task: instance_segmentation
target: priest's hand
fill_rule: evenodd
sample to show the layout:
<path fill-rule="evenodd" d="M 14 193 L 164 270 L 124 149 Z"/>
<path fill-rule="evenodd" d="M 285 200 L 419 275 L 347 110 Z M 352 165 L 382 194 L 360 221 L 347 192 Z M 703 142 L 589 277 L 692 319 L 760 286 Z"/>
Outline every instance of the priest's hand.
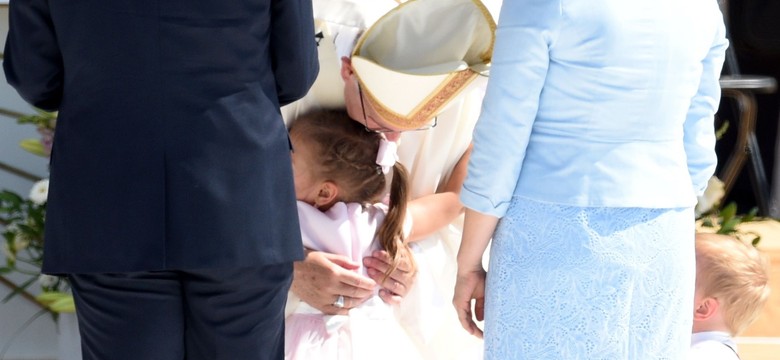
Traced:
<path fill-rule="evenodd" d="M 359 305 L 372 295 L 377 282 L 369 278 L 361 275 L 353 271 L 359 268 L 359 264 L 353 262 L 347 257 L 323 252 L 307 250 L 305 259 L 294 263 L 294 275 L 291 290 L 303 301 L 326 314 L 332 315 L 341 314 L 346 314 L 348 310 Z M 343 302 L 338 298 L 343 296 Z"/>

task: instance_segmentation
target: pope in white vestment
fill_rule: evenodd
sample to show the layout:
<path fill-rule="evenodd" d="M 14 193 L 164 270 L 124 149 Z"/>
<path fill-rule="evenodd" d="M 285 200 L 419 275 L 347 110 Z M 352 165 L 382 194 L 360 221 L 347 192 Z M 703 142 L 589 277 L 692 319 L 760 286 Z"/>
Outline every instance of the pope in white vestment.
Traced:
<path fill-rule="evenodd" d="M 418 270 L 414 285 L 397 310 L 399 321 L 427 359 L 478 359 L 482 357 L 482 341 L 468 334 L 461 326 L 451 303 L 457 268 L 455 257 L 458 249 L 462 227 L 462 214 L 450 224 L 424 240 L 411 244 Z M 452 170 L 469 147 L 473 128 L 479 115 L 486 77 L 479 76 L 438 114 L 435 127 L 428 130 L 404 132 L 398 141 L 399 161 L 409 170 L 411 198 L 415 199 L 439 192 L 450 177 Z M 313 0 L 315 24 L 319 45 L 320 75 L 308 95 L 301 100 L 282 109 L 286 122 L 314 107 L 344 107 L 344 81 L 339 75 L 341 68 L 341 58 L 350 56 L 360 35 L 384 14 L 398 5 L 394 0 Z M 409 52 L 410 57 L 427 50 L 399 45 L 396 50 Z"/>

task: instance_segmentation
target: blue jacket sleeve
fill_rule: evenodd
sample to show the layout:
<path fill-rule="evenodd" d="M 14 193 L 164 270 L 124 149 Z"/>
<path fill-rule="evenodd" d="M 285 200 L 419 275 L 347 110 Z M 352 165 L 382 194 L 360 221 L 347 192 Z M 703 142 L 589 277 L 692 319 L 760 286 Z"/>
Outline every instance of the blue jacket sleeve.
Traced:
<path fill-rule="evenodd" d="M 288 104 L 305 96 L 317 77 L 319 66 L 316 44 L 314 34 L 314 20 L 311 0 L 273 0 L 272 9 L 272 27 L 271 42 L 273 69 L 276 80 L 278 97 L 281 106 Z"/>
<path fill-rule="evenodd" d="M 728 45 L 728 41 L 725 37 L 725 27 L 720 16 L 713 16 L 719 22 L 713 43 L 706 57 L 702 62 L 702 74 L 697 92 L 692 99 L 684 125 L 684 143 L 687 159 L 689 172 L 694 190 L 697 196 L 702 195 L 706 188 L 709 179 L 714 172 L 717 162 L 717 157 L 715 152 L 714 115 L 719 106 L 721 90 L 719 83 L 720 75 L 725 56 L 725 51 Z M 717 7 L 713 5 L 714 10 L 717 11 Z"/>
<path fill-rule="evenodd" d="M 479 212 L 499 217 L 504 215 L 508 207 L 519 177 L 539 105 L 540 95 L 544 86 L 549 67 L 551 47 L 558 33 L 561 21 L 560 5 L 558 1 L 540 0 L 503 2 L 496 35 L 496 42 L 491 64 L 490 77 L 480 117 L 476 125 L 473 138 L 474 148 L 469 160 L 468 173 L 460 197 L 464 205 Z"/>
<path fill-rule="evenodd" d="M 57 110 L 62 99 L 64 75 L 62 58 L 46 0 L 23 0 L 9 2 L 9 30 L 5 46 L 3 66 L 7 82 L 18 91 L 21 97 L 34 106 L 49 111 Z"/>

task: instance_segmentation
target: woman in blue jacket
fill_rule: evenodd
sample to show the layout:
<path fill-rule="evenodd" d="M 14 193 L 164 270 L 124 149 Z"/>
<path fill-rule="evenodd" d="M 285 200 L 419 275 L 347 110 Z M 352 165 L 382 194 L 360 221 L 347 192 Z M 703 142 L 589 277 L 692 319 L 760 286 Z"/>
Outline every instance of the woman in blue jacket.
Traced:
<path fill-rule="evenodd" d="M 459 269 L 454 301 L 464 328 L 482 337 L 472 318 L 482 318 L 484 305 L 486 359 L 682 359 L 689 345 L 694 277 L 694 206 L 716 166 L 713 117 L 721 97 L 718 80 L 727 44 L 721 13 L 715 0 L 674 1 L 670 0 L 525 0 L 503 3 L 488 88 L 474 136 L 474 150 L 460 198 L 468 209 L 458 260 Z M 487 276 L 480 259 L 492 237 L 489 272 Z"/>

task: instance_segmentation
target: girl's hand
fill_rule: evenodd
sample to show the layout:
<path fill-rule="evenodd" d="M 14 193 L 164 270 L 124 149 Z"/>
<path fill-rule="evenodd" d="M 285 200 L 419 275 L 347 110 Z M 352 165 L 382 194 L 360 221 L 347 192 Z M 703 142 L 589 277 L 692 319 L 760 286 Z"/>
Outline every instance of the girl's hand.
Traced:
<path fill-rule="evenodd" d="M 464 272 L 459 271 L 457 276 L 453 300 L 459 319 L 463 328 L 471 334 L 479 338 L 483 338 L 483 331 L 479 328 L 474 320 L 483 321 L 484 317 L 485 283 L 486 273 L 483 267 L 478 269 Z M 475 299 L 474 306 L 472 313 L 472 299 Z"/>
<path fill-rule="evenodd" d="M 364 258 L 363 262 L 367 269 L 368 275 L 377 283 L 379 283 L 382 288 L 379 293 L 380 297 L 387 303 L 392 304 L 400 304 L 404 297 L 409 291 L 415 279 L 416 273 L 411 271 L 412 266 L 408 258 L 401 258 L 396 269 L 385 279 L 385 274 L 390 267 L 390 259 L 387 251 L 374 251 L 371 257 Z"/>

